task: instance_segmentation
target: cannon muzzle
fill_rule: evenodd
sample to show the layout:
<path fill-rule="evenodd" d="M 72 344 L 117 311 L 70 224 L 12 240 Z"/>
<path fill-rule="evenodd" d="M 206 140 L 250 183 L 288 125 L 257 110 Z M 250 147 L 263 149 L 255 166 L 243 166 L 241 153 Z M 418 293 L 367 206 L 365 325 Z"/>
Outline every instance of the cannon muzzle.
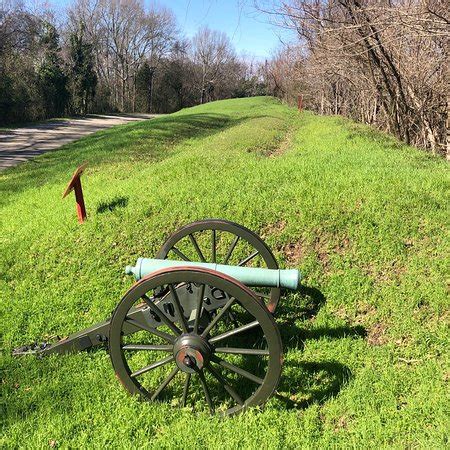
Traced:
<path fill-rule="evenodd" d="M 179 267 L 177 266 L 199 267 L 217 271 L 223 273 L 236 279 L 247 286 L 260 287 L 283 288 L 293 290 L 297 290 L 301 276 L 300 272 L 295 269 L 278 269 L 256 268 L 226 265 L 211 263 L 205 263 L 185 261 L 166 260 L 145 258 L 138 258 L 135 266 L 127 266 L 125 270 L 125 274 L 133 274 L 136 280 L 139 280 L 152 272 L 166 268 Z"/>

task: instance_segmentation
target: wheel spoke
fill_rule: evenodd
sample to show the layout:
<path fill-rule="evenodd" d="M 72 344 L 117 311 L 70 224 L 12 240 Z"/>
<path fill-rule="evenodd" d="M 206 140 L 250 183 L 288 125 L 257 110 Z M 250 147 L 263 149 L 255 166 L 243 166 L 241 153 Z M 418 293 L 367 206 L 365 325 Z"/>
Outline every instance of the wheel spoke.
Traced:
<path fill-rule="evenodd" d="M 175 247 L 172 247 L 171 250 L 178 256 L 185 261 L 190 261 L 190 259 L 183 253 Z"/>
<path fill-rule="evenodd" d="M 173 360 L 173 355 L 171 355 L 163 359 L 157 361 L 141 369 L 130 374 L 130 377 L 134 378 L 156 368 L 168 363 Z"/>
<path fill-rule="evenodd" d="M 123 350 L 146 351 L 169 351 L 169 352 L 173 350 L 173 346 L 171 345 L 162 345 L 140 344 L 128 344 L 123 346 L 122 347 Z"/>
<path fill-rule="evenodd" d="M 195 321 L 194 322 L 193 332 L 197 334 L 198 332 L 198 327 L 202 309 L 203 303 L 204 293 L 205 289 L 205 285 L 202 285 L 200 289 L 199 290 L 199 294 L 197 300 Z"/>
<path fill-rule="evenodd" d="M 237 320 L 235 316 L 232 312 L 233 311 L 229 311 L 228 313 L 228 317 L 231 322 L 233 325 L 233 326 L 237 327 L 239 326 L 239 322 Z"/>
<path fill-rule="evenodd" d="M 235 299 L 234 297 L 230 297 L 226 304 L 224 306 L 221 310 L 214 318 L 203 332 L 201 337 L 206 337 L 211 330 L 219 321 L 224 315 L 231 306 L 234 303 Z"/>
<path fill-rule="evenodd" d="M 238 266 L 242 266 L 246 264 L 255 257 L 259 254 L 259 251 L 255 251 L 247 257 L 239 262 L 238 265 Z"/>
<path fill-rule="evenodd" d="M 242 406 L 244 403 L 240 397 L 236 392 L 222 376 L 221 376 L 219 372 L 218 372 L 209 364 L 207 367 L 208 369 L 211 373 L 218 381 L 230 395 L 238 404 Z"/>
<path fill-rule="evenodd" d="M 216 353 L 237 354 L 247 355 L 264 356 L 269 356 L 269 350 L 265 349 L 254 349 L 244 348 L 222 347 L 218 347 L 214 349 Z"/>
<path fill-rule="evenodd" d="M 160 385 L 151 397 L 151 401 L 155 400 L 158 396 L 167 386 L 172 380 L 178 372 L 179 370 L 178 366 L 176 366 L 170 373 L 167 377 Z"/>
<path fill-rule="evenodd" d="M 203 371 L 199 371 L 198 373 L 199 377 L 205 396 L 207 402 L 210 409 L 211 414 L 214 414 L 214 407 L 206 381 Z"/>
<path fill-rule="evenodd" d="M 186 376 L 183 391 L 182 403 L 182 407 L 185 407 L 187 402 L 187 399 L 189 388 L 191 376 L 191 373 L 186 373 Z"/>
<path fill-rule="evenodd" d="M 195 238 L 192 234 L 189 234 L 189 238 L 197 253 L 201 261 L 202 262 L 206 262 L 206 260 Z"/>
<path fill-rule="evenodd" d="M 171 293 L 173 300 L 176 312 L 180 319 L 180 323 L 183 331 L 185 333 L 189 332 L 188 331 L 187 323 L 182 310 L 178 296 L 178 295 L 172 284 L 169 284 L 169 289 Z"/>
<path fill-rule="evenodd" d="M 181 330 L 169 319 L 167 317 L 159 308 L 148 296 L 144 294 L 142 297 L 151 310 L 177 335 L 181 334 Z"/>
<path fill-rule="evenodd" d="M 227 265 L 229 258 L 230 258 L 233 251 L 240 238 L 239 236 L 236 236 L 231 245 L 229 248 L 224 261 L 223 264 Z"/>
<path fill-rule="evenodd" d="M 212 263 L 216 263 L 216 230 L 214 229 L 212 230 L 211 231 L 211 237 L 212 255 Z"/>
<path fill-rule="evenodd" d="M 259 326 L 259 322 L 258 321 L 254 321 L 224 333 L 217 336 L 212 337 L 209 341 L 210 343 L 214 343 L 229 337 L 251 329 L 257 326 Z"/>
<path fill-rule="evenodd" d="M 170 343 L 173 343 L 176 337 L 169 334 L 152 327 L 144 325 L 134 319 L 128 318 L 125 321 L 125 322 L 136 327 L 140 329 L 151 333 L 162 338 Z"/>
<path fill-rule="evenodd" d="M 264 380 L 239 367 L 232 364 L 214 355 L 211 359 L 215 362 L 223 367 L 236 373 L 258 384 L 262 385 L 264 382 Z"/>

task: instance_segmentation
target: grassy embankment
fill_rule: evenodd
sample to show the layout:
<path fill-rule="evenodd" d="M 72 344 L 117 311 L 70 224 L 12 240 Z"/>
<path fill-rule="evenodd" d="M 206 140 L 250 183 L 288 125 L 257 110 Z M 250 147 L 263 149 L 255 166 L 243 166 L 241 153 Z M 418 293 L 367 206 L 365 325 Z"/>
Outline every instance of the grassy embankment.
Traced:
<path fill-rule="evenodd" d="M 0 174 L 2 234 L 1 238 L 2 398 L 2 447 L 38 448 L 53 445 L 76 448 L 107 447 L 279 447 L 286 448 L 335 446 L 443 448 L 448 445 L 448 298 L 445 284 L 448 250 L 448 163 L 338 117 L 318 117 L 304 111 L 301 115 L 269 98 L 256 98 L 212 103 L 146 122 L 122 126 L 92 135 Z M 254 411 L 226 420 L 161 404 L 142 404 L 129 397 L 114 376 L 108 356 L 104 351 L 38 360 L 32 357 L 12 359 L 11 348 L 53 334 L 65 335 L 107 317 L 131 282 L 122 269 L 141 255 L 153 255 L 169 233 L 191 220 L 217 216 L 244 224 L 264 236 L 283 266 L 298 267 L 305 275 L 304 284 L 315 289 L 313 297 L 292 293 L 285 295 L 277 315 L 285 348 L 285 369 L 278 392 L 287 400 L 273 398 L 263 411 Z M 82 227 L 76 223 L 72 198 L 61 201 L 61 194 L 74 168 L 84 160 L 90 163 L 83 180 L 89 219 Z"/>

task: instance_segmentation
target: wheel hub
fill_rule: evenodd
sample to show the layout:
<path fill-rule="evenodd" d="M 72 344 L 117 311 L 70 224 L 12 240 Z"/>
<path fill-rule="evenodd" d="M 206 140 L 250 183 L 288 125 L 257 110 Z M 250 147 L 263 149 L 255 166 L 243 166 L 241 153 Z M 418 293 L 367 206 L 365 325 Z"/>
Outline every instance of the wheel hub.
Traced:
<path fill-rule="evenodd" d="M 173 351 L 176 364 L 183 372 L 190 373 L 198 372 L 200 370 L 209 362 L 211 356 L 212 350 L 206 339 L 205 339 L 198 335 L 190 334 L 183 334 L 175 342 Z"/>

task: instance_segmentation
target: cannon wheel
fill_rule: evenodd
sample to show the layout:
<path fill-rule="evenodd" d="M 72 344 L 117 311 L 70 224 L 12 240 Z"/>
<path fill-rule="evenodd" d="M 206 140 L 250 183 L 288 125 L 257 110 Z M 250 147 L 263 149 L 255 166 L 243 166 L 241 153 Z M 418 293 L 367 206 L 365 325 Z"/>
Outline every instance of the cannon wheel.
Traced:
<path fill-rule="evenodd" d="M 138 394 L 146 400 L 156 400 L 162 398 L 162 394 L 172 396 L 171 405 L 178 404 L 183 407 L 201 404 L 208 407 L 211 413 L 217 411 L 225 415 L 231 415 L 266 402 L 276 389 L 281 374 L 282 358 L 282 345 L 278 328 L 273 317 L 252 291 L 231 277 L 212 270 L 187 266 L 161 270 L 151 274 L 134 284 L 123 297 L 116 309 L 111 320 L 109 340 L 109 352 L 116 375 L 127 390 L 132 394 Z M 154 328 L 129 319 L 130 310 L 142 300 L 160 320 L 162 325 Z M 187 283 L 195 284 L 197 308 L 190 318 L 185 317 L 175 290 L 185 287 Z M 210 315 L 203 306 L 205 286 L 219 288 L 226 296 L 225 305 Z M 170 290 L 173 300 L 175 315 L 173 319 L 161 309 L 152 294 L 163 286 Z M 232 310 L 245 313 L 246 321 L 242 326 L 228 321 L 226 314 Z M 132 323 L 139 328 L 139 340 L 137 333 L 128 335 L 124 332 L 124 327 Z M 242 333 L 251 329 L 253 333 Z"/>
<path fill-rule="evenodd" d="M 210 262 L 222 264 L 229 264 L 235 249 L 239 241 L 248 243 L 248 253 L 246 257 L 236 262 L 236 265 L 245 266 L 250 264 L 260 256 L 264 262 L 265 266 L 270 269 L 278 269 L 279 267 L 274 255 L 266 244 L 257 234 L 245 227 L 236 223 L 230 221 L 218 219 L 207 219 L 201 221 L 193 222 L 184 226 L 171 235 L 166 241 L 156 255 L 157 259 L 181 259 L 189 261 L 189 259 L 178 247 L 181 242 L 187 242 L 195 252 L 197 260 L 203 262 Z M 279 288 L 273 288 L 264 290 L 253 289 L 257 296 L 264 300 L 269 311 L 273 314 L 280 299 L 281 291 Z M 233 236 L 230 245 L 227 249 L 227 252 L 222 255 L 218 255 L 217 250 L 217 244 L 221 233 L 227 233 Z M 199 233 L 210 233 L 210 249 L 200 249 L 199 242 Z"/>

